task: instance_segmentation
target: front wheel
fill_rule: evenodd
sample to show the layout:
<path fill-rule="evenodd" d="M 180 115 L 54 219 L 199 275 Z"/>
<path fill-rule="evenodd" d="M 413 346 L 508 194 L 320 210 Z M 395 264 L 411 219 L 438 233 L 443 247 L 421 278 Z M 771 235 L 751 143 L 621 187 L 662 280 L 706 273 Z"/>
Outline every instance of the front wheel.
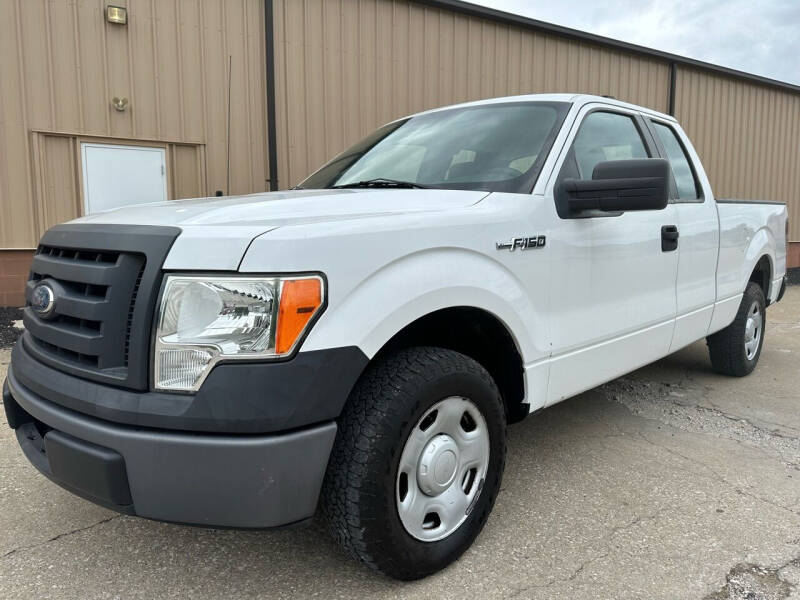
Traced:
<path fill-rule="evenodd" d="M 707 342 L 713 368 L 719 373 L 732 376 L 745 376 L 753 371 L 759 359 L 763 344 L 766 324 L 766 303 L 763 291 L 759 285 L 750 282 L 745 290 L 735 319 L 728 327 L 708 337 Z"/>
<path fill-rule="evenodd" d="M 427 347 L 404 349 L 373 364 L 354 388 L 339 422 L 339 431 L 331 455 L 322 494 L 322 507 L 334 536 L 350 554 L 375 569 L 400 580 L 418 579 L 433 573 L 453 562 L 467 549 L 484 526 L 499 490 L 505 461 L 506 418 L 499 391 L 488 372 L 471 358 L 450 350 Z"/>

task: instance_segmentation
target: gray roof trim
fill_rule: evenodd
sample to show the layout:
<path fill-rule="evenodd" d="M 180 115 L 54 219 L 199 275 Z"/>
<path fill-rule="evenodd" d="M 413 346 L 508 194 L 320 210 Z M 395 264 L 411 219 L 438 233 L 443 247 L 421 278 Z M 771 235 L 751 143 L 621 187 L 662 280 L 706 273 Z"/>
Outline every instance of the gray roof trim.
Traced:
<path fill-rule="evenodd" d="M 565 27 L 459 0 L 411 0 L 425 5 L 535 30 L 554 35 L 650 57 L 671 63 L 692 67 L 731 77 L 777 88 L 797 93 L 800 92 L 800 86 L 730 68 L 661 51 L 570 28 Z"/>

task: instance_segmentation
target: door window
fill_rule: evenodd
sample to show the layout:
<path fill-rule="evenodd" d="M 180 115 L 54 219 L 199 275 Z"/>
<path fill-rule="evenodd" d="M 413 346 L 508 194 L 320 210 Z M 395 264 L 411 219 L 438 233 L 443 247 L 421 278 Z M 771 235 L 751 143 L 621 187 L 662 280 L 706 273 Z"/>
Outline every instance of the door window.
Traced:
<path fill-rule="evenodd" d="M 632 117 L 616 113 L 596 111 L 585 117 L 568 153 L 560 178 L 591 179 L 595 166 L 600 162 L 630 159 L 649 158 L 646 146 Z"/>
<path fill-rule="evenodd" d="M 676 188 L 677 199 L 684 201 L 691 201 L 700 199 L 699 188 L 689 159 L 681 143 L 673 129 L 665 124 L 653 121 L 655 132 L 661 142 L 671 166 Z"/>

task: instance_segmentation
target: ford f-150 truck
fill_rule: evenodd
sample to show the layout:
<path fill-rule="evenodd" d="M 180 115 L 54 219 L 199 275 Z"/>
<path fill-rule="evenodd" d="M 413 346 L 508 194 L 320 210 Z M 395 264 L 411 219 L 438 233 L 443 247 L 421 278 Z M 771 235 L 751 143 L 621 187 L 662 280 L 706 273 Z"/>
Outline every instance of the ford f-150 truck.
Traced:
<path fill-rule="evenodd" d="M 72 492 L 114 510 L 153 519 L 215 527 L 268 528 L 307 521 L 321 508 L 335 537 L 354 557 L 398 579 L 419 578 L 445 567 L 467 549 L 485 524 L 499 490 L 506 456 L 506 426 L 512 422 L 706 338 L 713 367 L 722 374 L 744 377 L 756 367 L 764 340 L 766 310 L 785 290 L 786 208 L 780 203 L 717 200 L 692 144 L 673 117 L 608 98 L 560 94 L 501 98 L 433 110 L 391 122 L 341 154 L 290 191 L 141 205 L 81 218 L 46 231 L 33 258 L 24 314 L 25 332 L 14 350 L 2 394 L 7 418 L 27 458 L 45 475 Z"/>

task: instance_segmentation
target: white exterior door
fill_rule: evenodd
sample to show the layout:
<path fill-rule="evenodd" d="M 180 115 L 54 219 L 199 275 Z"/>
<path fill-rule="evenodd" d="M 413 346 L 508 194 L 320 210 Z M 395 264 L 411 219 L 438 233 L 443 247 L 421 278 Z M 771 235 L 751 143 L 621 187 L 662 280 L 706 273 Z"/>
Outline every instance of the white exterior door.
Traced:
<path fill-rule="evenodd" d="M 691 143 L 680 128 L 670 123 L 653 118 L 649 120 L 653 135 L 663 157 L 670 161 L 673 173 L 672 196 L 676 212 L 679 231 L 679 261 L 677 281 L 677 318 L 670 352 L 675 351 L 705 336 L 709 329 L 716 299 L 716 274 L 719 245 L 719 223 L 716 206 L 709 186 L 704 188 L 693 165 L 700 164 L 696 154 L 692 155 Z"/>
<path fill-rule="evenodd" d="M 675 206 L 671 204 L 662 210 L 629 211 L 617 216 L 596 216 L 585 218 L 562 218 L 555 216 L 547 241 L 554 258 L 548 289 L 551 297 L 550 327 L 552 346 L 547 402 L 551 404 L 581 392 L 664 356 L 669 352 L 676 313 L 676 283 L 678 251 L 662 251 L 662 227 L 677 224 Z M 572 132 L 556 170 L 557 178 L 591 179 L 594 166 L 601 161 L 657 157 L 656 149 L 643 135 L 644 124 L 632 111 L 588 105 L 579 117 L 578 133 Z M 558 186 L 551 181 L 546 201 L 554 202 L 553 189 Z"/>
<path fill-rule="evenodd" d="M 85 215 L 106 211 L 128 205 L 167 201 L 166 153 L 164 148 L 139 146 L 114 145 L 94 143 L 81 143 L 81 152 Z"/>

